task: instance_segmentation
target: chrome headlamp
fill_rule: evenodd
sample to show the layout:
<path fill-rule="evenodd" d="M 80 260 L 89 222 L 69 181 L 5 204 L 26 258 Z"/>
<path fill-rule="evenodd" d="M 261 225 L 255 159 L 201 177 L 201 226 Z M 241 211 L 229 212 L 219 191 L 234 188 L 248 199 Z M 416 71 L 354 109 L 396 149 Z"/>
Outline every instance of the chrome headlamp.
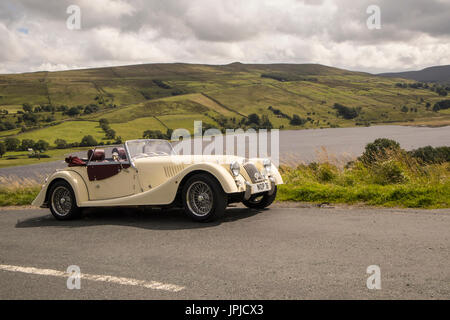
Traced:
<path fill-rule="evenodd" d="M 240 164 L 236 161 L 230 164 L 230 170 L 233 176 L 235 177 L 239 176 L 240 172 Z"/>
<path fill-rule="evenodd" d="M 264 159 L 263 161 L 263 165 L 265 170 L 267 174 L 271 172 L 272 167 L 272 163 L 271 163 L 270 159 Z"/>

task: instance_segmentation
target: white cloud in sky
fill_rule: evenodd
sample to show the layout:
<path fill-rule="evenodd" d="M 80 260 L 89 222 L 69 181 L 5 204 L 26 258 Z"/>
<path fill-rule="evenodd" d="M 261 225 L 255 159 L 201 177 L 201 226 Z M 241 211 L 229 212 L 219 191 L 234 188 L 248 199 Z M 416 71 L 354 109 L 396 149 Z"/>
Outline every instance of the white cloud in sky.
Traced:
<path fill-rule="evenodd" d="M 364 0 L 360 1 L 342 0 L 305 1 L 297 0 L 146 0 L 41 0 L 3 0 L 0 5 L 0 72 L 4 73 L 89 67 L 162 62 L 178 62 L 222 64 L 238 61 L 245 63 L 319 63 L 343 68 L 373 72 L 421 68 L 433 65 L 450 64 L 450 0 L 422 0 Z M 382 30 L 369 30 L 366 26 L 367 6 L 375 4 L 381 7 Z M 66 28 L 67 8 L 71 3 L 81 7 L 81 30 L 70 31 Z"/>

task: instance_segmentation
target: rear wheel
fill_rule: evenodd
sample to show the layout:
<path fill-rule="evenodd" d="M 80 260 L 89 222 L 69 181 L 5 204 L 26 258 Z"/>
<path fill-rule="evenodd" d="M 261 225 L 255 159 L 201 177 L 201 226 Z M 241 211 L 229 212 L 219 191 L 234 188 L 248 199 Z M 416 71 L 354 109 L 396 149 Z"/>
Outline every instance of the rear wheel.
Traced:
<path fill-rule="evenodd" d="M 275 185 L 275 189 L 272 195 L 270 195 L 267 193 L 261 194 L 263 195 L 258 195 L 250 197 L 250 199 L 246 200 L 243 201 L 243 204 L 249 208 L 262 209 L 267 207 L 271 205 L 274 201 L 276 197 L 277 192 L 277 188 Z"/>
<path fill-rule="evenodd" d="M 227 204 L 227 196 L 218 182 L 210 176 L 206 174 L 198 174 L 188 179 L 183 188 L 182 193 L 183 206 L 186 214 L 193 220 L 202 222 L 215 220 L 224 214 Z"/>
<path fill-rule="evenodd" d="M 50 201 L 50 209 L 53 216 L 58 220 L 67 220 L 74 219 L 79 217 L 81 212 L 80 208 L 77 207 L 76 203 L 76 199 L 73 191 L 71 187 L 67 182 L 63 181 L 58 181 L 51 186 L 50 195 L 49 197 Z"/>

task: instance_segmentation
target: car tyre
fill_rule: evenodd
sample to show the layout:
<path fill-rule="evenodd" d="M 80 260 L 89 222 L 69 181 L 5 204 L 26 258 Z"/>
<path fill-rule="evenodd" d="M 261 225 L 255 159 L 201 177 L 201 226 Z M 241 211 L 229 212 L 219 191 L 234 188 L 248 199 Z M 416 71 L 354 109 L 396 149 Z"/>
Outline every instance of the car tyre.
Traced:
<path fill-rule="evenodd" d="M 267 193 L 265 193 L 261 196 L 255 197 L 251 197 L 247 200 L 243 200 L 243 203 L 246 207 L 256 209 L 263 209 L 271 205 L 274 201 L 276 197 L 277 192 L 277 188 L 275 185 L 275 189 L 271 196 Z"/>
<path fill-rule="evenodd" d="M 81 209 L 77 206 L 76 201 L 75 195 L 72 188 L 68 182 L 64 181 L 58 181 L 51 185 L 49 196 L 49 205 L 52 215 L 58 220 L 69 220 L 79 218 L 81 214 Z"/>
<path fill-rule="evenodd" d="M 198 174 L 189 178 L 184 185 L 182 191 L 182 200 L 185 213 L 192 219 L 199 222 L 206 222 L 215 220 L 219 218 L 224 214 L 228 201 L 226 193 L 223 190 L 220 184 L 214 178 L 207 174 Z"/>

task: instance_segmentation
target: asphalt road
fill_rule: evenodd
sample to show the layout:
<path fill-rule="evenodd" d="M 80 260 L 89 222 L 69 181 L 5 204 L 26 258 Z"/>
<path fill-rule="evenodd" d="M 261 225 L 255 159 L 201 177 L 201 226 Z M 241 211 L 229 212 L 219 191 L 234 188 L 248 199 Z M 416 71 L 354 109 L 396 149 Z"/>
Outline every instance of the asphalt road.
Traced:
<path fill-rule="evenodd" d="M 240 208 L 230 208 L 222 221 L 201 225 L 187 220 L 180 211 L 136 210 L 129 209 L 120 211 L 116 209 L 87 212 L 82 220 L 62 222 L 54 220 L 47 210 L 0 210 L 0 299 L 261 299 L 410 299 L 450 299 L 450 210 L 422 211 L 418 210 L 348 208 L 286 208 L 276 207 L 261 212 Z M 55 275 L 66 270 L 69 265 L 79 265 L 82 274 L 97 275 L 81 279 L 81 290 L 68 290 L 66 284 L 67 278 Z M 381 272 L 381 290 L 369 290 L 366 286 L 367 275 L 366 270 L 369 265 L 379 265 Z M 167 285 L 177 285 L 180 290 L 169 290 Z M 152 281 L 165 284 L 155 289 Z"/>

